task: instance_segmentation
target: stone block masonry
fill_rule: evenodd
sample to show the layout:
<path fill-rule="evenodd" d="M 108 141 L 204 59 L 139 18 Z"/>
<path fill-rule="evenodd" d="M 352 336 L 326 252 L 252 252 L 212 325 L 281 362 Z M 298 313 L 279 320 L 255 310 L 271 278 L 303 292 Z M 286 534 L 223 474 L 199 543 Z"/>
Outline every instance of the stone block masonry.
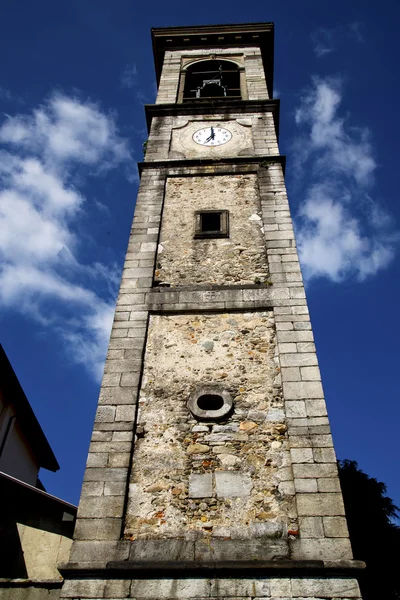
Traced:
<path fill-rule="evenodd" d="M 180 386 L 180 394 L 167 402 L 177 401 L 181 407 L 174 426 L 173 442 L 157 434 L 167 449 L 172 442 L 181 448 L 173 458 L 185 481 L 176 480 L 177 494 L 172 494 L 173 483 L 165 490 L 152 493 L 160 511 L 153 510 L 153 505 L 147 515 L 136 515 L 135 519 L 156 519 L 148 524 L 155 533 L 163 517 L 155 517 L 154 513 L 162 513 L 165 496 L 202 534 L 213 535 L 202 524 L 208 523 L 211 507 L 223 503 L 225 516 L 233 508 L 218 497 L 215 479 L 212 481 L 212 497 L 189 498 L 189 474 L 211 473 L 214 470 L 235 471 L 238 467 L 250 470 L 258 462 L 283 452 L 279 468 L 273 462 L 264 467 L 268 482 L 262 488 L 262 494 L 275 490 L 266 506 L 263 499 L 260 505 L 253 498 L 259 492 L 256 485 L 248 500 L 254 508 L 253 523 L 262 522 L 256 516 L 265 513 L 265 521 L 284 523 L 291 556 L 296 559 L 348 560 L 352 556 L 340 501 L 336 464 L 302 281 L 291 279 L 300 268 L 291 230 L 283 229 L 280 238 L 265 231 L 268 267 L 273 285 L 218 286 L 178 286 L 175 288 L 153 288 L 151 272 L 155 272 L 158 238 L 154 232 L 161 220 L 166 177 L 181 176 L 183 168 L 151 163 L 143 170 L 126 266 L 124 269 L 85 477 L 74 544 L 70 560 L 91 564 L 115 559 L 126 554 L 120 535 L 124 531 L 126 493 L 129 485 L 129 466 L 134 432 L 138 435 L 134 463 L 149 437 L 142 416 L 148 410 L 144 401 L 139 419 L 137 418 L 137 402 L 141 383 L 143 391 L 149 384 L 147 370 L 141 382 L 141 367 L 146 343 L 152 345 L 158 322 L 167 339 L 177 333 L 170 332 L 171 323 L 179 334 L 185 351 L 178 353 L 178 345 L 167 348 L 159 336 L 158 350 L 171 367 L 167 374 L 159 374 L 161 383 L 167 377 L 171 389 Z M 228 379 L 235 398 L 240 395 L 238 388 L 241 361 L 232 358 L 222 336 L 234 337 L 233 330 L 246 346 L 246 339 L 259 338 L 255 346 L 241 353 L 243 364 L 264 366 L 263 400 L 257 396 L 243 409 L 245 413 L 233 413 L 230 432 L 228 422 L 212 426 L 197 423 L 198 431 L 192 430 L 195 426 L 182 400 L 203 368 L 216 369 L 211 381 Z M 256 173 L 263 224 L 286 222 L 290 216 L 279 158 L 265 166 L 242 160 L 235 166 L 235 174 Z M 211 171 L 223 176 L 232 172 L 232 164 L 200 165 L 185 169 L 189 176 L 209 176 Z M 254 319 L 266 319 L 265 330 L 256 335 L 242 321 L 254 311 Z M 259 454 L 246 449 L 247 440 L 253 441 L 262 429 L 268 442 Z M 196 337 L 194 321 L 205 327 L 201 343 Z M 255 423 L 255 430 L 240 430 L 241 421 Z M 242 324 L 225 329 L 228 318 Z M 148 355 L 146 363 L 159 369 L 161 362 L 156 360 L 153 366 Z M 128 516 L 126 534 L 134 535 Z M 200 446 L 200 452 L 187 452 L 189 446 Z M 228 438 L 237 437 L 230 452 Z M 86 541 L 97 540 L 100 546 L 86 545 Z M 248 360 L 256 347 L 256 362 Z M 260 423 L 256 413 L 263 413 L 264 422 Z M 299 499 L 292 508 L 292 500 L 297 492 Z M 211 431 L 212 428 L 227 427 L 226 431 Z M 271 339 L 277 355 L 271 356 Z M 285 426 L 279 433 L 273 423 Z M 205 324 L 214 322 L 215 333 Z M 179 507 L 193 505 L 186 513 Z M 186 365 L 180 354 L 191 358 Z M 267 390 L 281 390 L 277 396 Z M 232 425 L 239 425 L 239 431 L 234 431 Z M 165 454 L 159 454 L 161 465 Z M 310 517 L 315 519 L 310 530 Z M 234 505 L 244 499 L 230 501 Z M 168 431 L 168 419 L 163 422 Z M 240 331 L 249 329 L 250 335 Z M 160 402 L 160 410 L 167 408 Z M 240 409 L 240 398 L 235 406 Z M 206 453 L 201 446 L 208 446 Z"/>
<path fill-rule="evenodd" d="M 299 528 L 293 503 L 294 487 L 289 470 L 290 458 L 286 426 L 283 417 L 283 400 L 276 354 L 273 312 L 254 312 L 202 313 L 182 315 L 154 315 L 150 318 L 142 383 L 140 392 L 138 425 L 144 430 L 136 445 L 126 520 L 125 537 L 137 539 L 172 537 L 190 539 L 211 537 L 237 539 L 248 538 L 250 529 L 254 537 L 287 537 L 288 530 Z M 209 424 L 200 422 L 187 410 L 187 399 L 194 390 L 208 384 L 217 394 L 223 390 L 229 391 L 234 403 L 233 414 Z M 208 478 L 213 473 L 214 487 Z M 205 487 L 205 495 L 201 497 L 201 490 Z"/>
<path fill-rule="evenodd" d="M 191 40 L 185 27 L 163 39 L 165 53 L 157 104 L 148 108 L 151 128 L 145 160 L 141 165 L 141 181 L 119 294 L 79 508 L 76 532 L 69 562 L 62 571 L 66 578 L 61 597 L 77 600 L 90 598 L 189 599 L 230 598 L 234 600 L 347 600 L 360 597 L 356 576 L 362 566 L 352 558 L 331 435 L 284 180 L 284 158 L 279 155 L 276 133 L 279 104 L 268 98 L 258 25 L 248 36 L 216 37 L 214 25 Z M 240 75 L 242 100 L 182 104 L 182 81 L 187 64 L 214 56 L 236 62 Z M 229 238 L 194 239 L 194 211 L 229 210 Z M 232 132 L 232 144 L 217 148 L 195 147 L 192 136 L 196 129 L 220 120 Z"/>
<path fill-rule="evenodd" d="M 205 281 L 212 284 L 250 284 L 267 282 L 269 274 L 261 218 L 261 209 L 256 174 L 234 174 L 230 175 L 193 177 L 175 177 L 167 179 L 163 216 L 155 277 L 162 284 L 174 287 L 184 285 L 204 285 Z M 218 239 L 195 239 L 193 234 L 195 223 L 195 211 L 222 209 L 229 211 L 229 237 Z"/>

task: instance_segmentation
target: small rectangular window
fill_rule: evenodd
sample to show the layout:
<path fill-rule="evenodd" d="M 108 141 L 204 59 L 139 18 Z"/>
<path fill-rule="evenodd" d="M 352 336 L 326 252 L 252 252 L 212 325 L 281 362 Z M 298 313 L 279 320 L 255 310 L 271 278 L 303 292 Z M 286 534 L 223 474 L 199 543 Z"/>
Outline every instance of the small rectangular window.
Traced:
<path fill-rule="evenodd" d="M 204 213 L 200 215 L 201 221 L 201 229 L 203 233 L 219 231 L 221 230 L 221 213 L 217 212 L 212 212 L 208 213 Z"/>
<path fill-rule="evenodd" d="M 197 211 L 195 214 L 195 238 L 214 238 L 227 237 L 229 236 L 228 227 L 228 210 L 208 210 L 206 211 Z"/>

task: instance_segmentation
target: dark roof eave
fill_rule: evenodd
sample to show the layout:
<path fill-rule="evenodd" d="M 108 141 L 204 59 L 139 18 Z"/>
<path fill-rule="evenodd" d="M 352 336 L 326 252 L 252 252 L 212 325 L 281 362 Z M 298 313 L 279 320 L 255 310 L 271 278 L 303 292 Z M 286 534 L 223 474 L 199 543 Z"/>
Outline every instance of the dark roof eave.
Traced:
<path fill-rule="evenodd" d="M 77 507 L 74 505 L 0 471 L 0 496 L 2 501 L 3 515 L 6 524 L 14 526 L 17 523 L 72 539 L 73 535 L 77 512 Z"/>
<path fill-rule="evenodd" d="M 25 490 L 27 494 L 32 494 L 36 497 L 56 504 L 61 507 L 66 511 L 70 511 L 75 516 L 77 511 L 77 506 L 61 499 L 45 491 L 33 486 L 10 475 L 1 471 L 0 472 L 0 482 L 6 483 L 15 487 L 15 489 Z"/>

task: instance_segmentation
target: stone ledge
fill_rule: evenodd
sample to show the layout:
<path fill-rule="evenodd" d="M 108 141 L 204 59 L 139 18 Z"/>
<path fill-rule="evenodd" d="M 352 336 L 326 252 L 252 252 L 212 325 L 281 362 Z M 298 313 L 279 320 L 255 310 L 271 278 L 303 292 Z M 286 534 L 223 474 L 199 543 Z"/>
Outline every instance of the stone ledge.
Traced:
<path fill-rule="evenodd" d="M 161 576 L 171 576 L 171 571 L 175 579 L 179 574 L 189 577 L 193 575 L 202 577 L 215 575 L 219 577 L 226 576 L 238 578 L 257 576 L 289 578 L 310 575 L 316 575 L 321 579 L 343 576 L 359 577 L 365 568 L 365 562 L 354 560 L 333 561 L 311 560 L 290 560 L 268 561 L 257 560 L 231 561 L 215 561 L 196 563 L 192 561 L 174 561 L 109 561 L 105 567 L 96 564 L 70 562 L 59 565 L 59 570 L 65 579 L 88 577 L 104 579 L 115 578 L 119 579 L 142 578 Z"/>
<path fill-rule="evenodd" d="M 63 583 L 62 579 L 29 579 L 15 578 L 17 579 L 0 578 L 0 588 L 27 588 L 32 587 L 36 588 L 53 589 L 57 589 L 62 587 Z"/>
<path fill-rule="evenodd" d="M 193 292 L 215 290 L 229 290 L 227 291 L 238 290 L 251 289 L 264 290 L 272 287 L 272 283 L 262 284 L 205 284 L 198 285 L 190 285 L 168 286 L 153 286 L 150 291 L 154 293 L 181 292 L 186 292 L 188 291 Z M 298 287 L 302 287 L 300 283 Z"/>
<path fill-rule="evenodd" d="M 271 304 L 277 300 L 285 300 L 290 301 L 288 288 L 284 288 L 274 289 L 269 286 L 261 289 L 253 288 L 243 288 L 237 291 L 221 289 L 217 290 L 199 290 L 193 289 L 189 291 L 176 291 L 156 292 L 152 291 L 147 293 L 145 299 L 148 305 L 159 303 L 167 304 L 199 302 L 199 303 L 206 302 L 243 301 L 250 301 L 263 300 Z M 301 338 L 306 336 L 297 336 Z"/>
<path fill-rule="evenodd" d="M 138 163 L 138 167 L 140 175 L 147 170 L 155 170 L 164 171 L 164 176 L 169 177 L 169 171 L 181 170 L 183 174 L 186 168 L 190 168 L 197 167 L 201 170 L 203 168 L 212 166 L 225 167 L 227 173 L 236 173 L 240 172 L 241 167 L 253 167 L 253 169 L 268 167 L 271 164 L 277 163 L 282 165 L 283 173 L 285 172 L 286 156 L 282 155 L 259 155 L 255 156 L 248 156 L 244 157 L 238 156 L 230 158 L 231 157 L 217 158 L 186 159 L 182 160 L 172 159 L 143 162 Z"/>
<path fill-rule="evenodd" d="M 227 540 L 215 539 L 209 541 L 201 540 L 186 541 L 182 539 L 154 539 L 130 541 L 126 540 L 102 541 L 95 540 L 75 541 L 71 549 L 70 561 L 76 564 L 81 561 L 89 565 L 96 563 L 104 569 L 109 561 L 129 561 L 137 563 L 152 562 L 187 562 L 194 565 L 215 562 L 268 561 L 282 561 L 289 560 L 290 555 L 288 539 L 267 538 L 256 538 L 252 540 L 232 539 Z M 96 500 L 100 497 L 84 497 L 84 502 Z M 87 503 L 89 508 L 95 503 Z M 97 510 L 96 517 L 100 516 Z"/>
<path fill-rule="evenodd" d="M 193 288 L 186 290 L 181 290 L 177 288 L 152 288 L 145 293 L 145 309 L 151 312 L 186 311 L 191 312 L 193 308 L 200 311 L 213 310 L 235 309 L 242 310 L 258 308 L 262 310 L 285 306 L 289 307 L 306 305 L 306 299 L 290 299 L 290 287 L 284 287 L 274 288 L 274 286 L 234 288 L 228 289 L 223 287 L 215 289 L 205 288 L 203 286 L 199 289 Z M 135 301 L 128 293 L 124 299 L 126 303 L 123 308 L 134 310 Z M 305 332 L 290 332 L 303 334 Z"/>

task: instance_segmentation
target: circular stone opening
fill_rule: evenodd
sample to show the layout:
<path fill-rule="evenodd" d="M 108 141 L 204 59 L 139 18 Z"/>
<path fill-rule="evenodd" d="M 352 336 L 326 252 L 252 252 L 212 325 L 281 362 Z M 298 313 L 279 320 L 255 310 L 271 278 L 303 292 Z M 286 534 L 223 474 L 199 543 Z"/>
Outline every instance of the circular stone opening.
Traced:
<path fill-rule="evenodd" d="M 193 416 L 200 421 L 217 421 L 222 419 L 226 419 L 233 409 L 233 401 L 228 391 L 224 389 L 219 385 L 207 384 L 203 384 L 191 393 L 188 403 L 188 407 Z"/>
<path fill-rule="evenodd" d="M 204 394 L 197 399 L 197 405 L 201 410 L 208 411 L 215 411 L 219 410 L 223 407 L 224 403 L 224 399 L 220 395 L 214 394 Z"/>

